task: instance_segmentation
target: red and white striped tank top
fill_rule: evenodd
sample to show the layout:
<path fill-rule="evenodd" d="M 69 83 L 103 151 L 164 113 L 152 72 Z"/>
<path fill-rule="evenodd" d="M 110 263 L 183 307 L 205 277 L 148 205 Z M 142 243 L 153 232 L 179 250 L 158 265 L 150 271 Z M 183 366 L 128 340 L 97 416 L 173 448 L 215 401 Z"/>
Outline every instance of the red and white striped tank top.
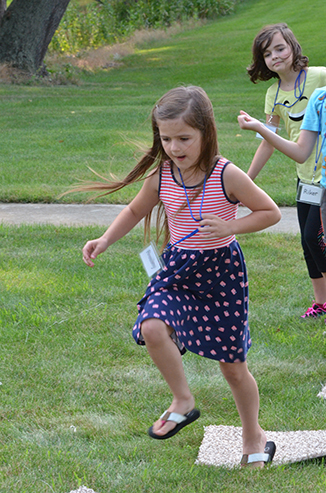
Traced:
<path fill-rule="evenodd" d="M 169 162 L 165 162 L 161 168 L 159 197 L 164 205 L 167 216 L 170 233 L 170 241 L 172 245 L 185 237 L 198 228 L 198 222 L 194 221 L 191 216 L 188 205 L 181 210 L 179 210 L 186 202 L 186 196 L 182 184 L 177 181 L 170 166 Z M 225 193 L 223 183 L 223 171 L 228 162 L 225 158 L 220 158 L 217 162 L 209 177 L 207 178 L 203 203 L 202 208 L 202 214 L 213 214 L 217 215 L 226 221 L 235 219 L 237 214 L 238 203 L 231 202 Z M 177 246 L 184 249 L 206 250 L 223 247 L 228 245 L 235 239 L 235 235 L 213 239 L 205 239 L 198 234 L 194 235 L 181 241 Z M 202 201 L 202 191 L 194 201 L 191 200 L 197 191 L 197 187 L 186 187 L 191 207 L 192 213 L 195 218 L 199 217 L 200 206 Z"/>

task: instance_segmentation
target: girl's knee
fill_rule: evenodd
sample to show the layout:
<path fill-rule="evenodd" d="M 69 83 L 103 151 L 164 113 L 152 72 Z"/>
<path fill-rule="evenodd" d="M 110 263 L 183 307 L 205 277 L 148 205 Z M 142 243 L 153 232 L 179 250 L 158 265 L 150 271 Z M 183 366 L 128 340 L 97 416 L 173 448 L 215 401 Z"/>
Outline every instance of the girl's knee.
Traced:
<path fill-rule="evenodd" d="M 228 383 L 232 386 L 240 385 L 247 374 L 248 370 L 246 362 L 240 363 L 220 363 L 220 367 L 223 374 Z"/>
<path fill-rule="evenodd" d="M 141 327 L 141 332 L 144 339 L 146 343 L 157 343 L 164 337 L 168 334 L 166 325 L 160 320 L 151 318 L 153 319 L 147 319 L 142 322 Z"/>

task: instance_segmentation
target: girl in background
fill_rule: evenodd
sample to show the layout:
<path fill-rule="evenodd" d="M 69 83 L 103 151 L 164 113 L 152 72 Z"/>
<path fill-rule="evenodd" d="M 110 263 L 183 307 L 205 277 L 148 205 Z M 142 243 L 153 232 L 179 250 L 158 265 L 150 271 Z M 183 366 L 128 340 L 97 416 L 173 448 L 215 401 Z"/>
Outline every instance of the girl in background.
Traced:
<path fill-rule="evenodd" d="M 308 67 L 308 58 L 302 55 L 301 47 L 293 33 L 284 22 L 267 26 L 262 29 L 255 38 L 252 47 L 253 58 L 250 66 L 247 70 L 251 81 L 255 83 L 260 80 L 265 81 L 275 78 L 275 82 L 267 91 L 265 101 L 266 124 L 276 132 L 281 118 L 284 122 L 287 132 L 291 141 L 297 141 L 308 100 L 315 89 L 326 84 L 326 67 Z M 301 241 L 305 259 L 314 294 L 314 300 L 312 304 L 301 317 L 317 317 L 326 313 L 326 260 L 319 206 L 297 201 L 297 210 L 301 236 Z M 254 180 L 273 153 L 274 149 L 273 144 L 263 139 L 256 152 L 248 172 L 249 177 Z M 315 182 L 319 182 L 321 178 L 321 159 L 314 174 L 315 163 L 313 154 L 304 162 L 296 162 L 296 168 L 298 181 L 311 182 L 313 178 Z"/>

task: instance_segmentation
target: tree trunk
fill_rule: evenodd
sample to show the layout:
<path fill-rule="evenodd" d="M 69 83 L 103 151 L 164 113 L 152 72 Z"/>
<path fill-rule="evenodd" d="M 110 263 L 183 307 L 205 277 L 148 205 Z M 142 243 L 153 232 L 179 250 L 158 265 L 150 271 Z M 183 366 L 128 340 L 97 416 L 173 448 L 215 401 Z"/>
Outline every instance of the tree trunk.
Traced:
<path fill-rule="evenodd" d="M 66 10 L 70 0 L 13 0 L 4 14 L 0 24 L 0 63 L 9 63 L 14 67 L 33 73 L 37 71 L 42 63 L 49 44 Z"/>
<path fill-rule="evenodd" d="M 0 22 L 6 10 L 7 4 L 7 0 L 0 0 Z"/>

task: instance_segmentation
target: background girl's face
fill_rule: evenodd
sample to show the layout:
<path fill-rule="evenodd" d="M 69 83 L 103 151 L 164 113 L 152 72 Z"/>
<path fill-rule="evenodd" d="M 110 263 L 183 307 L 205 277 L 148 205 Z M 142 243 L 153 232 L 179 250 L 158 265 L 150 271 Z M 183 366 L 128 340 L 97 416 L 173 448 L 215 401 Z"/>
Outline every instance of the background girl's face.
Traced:
<path fill-rule="evenodd" d="M 292 48 L 284 39 L 281 33 L 277 32 L 273 37 L 270 45 L 265 49 L 263 45 L 263 54 L 266 66 L 272 71 L 279 74 L 283 72 L 288 72 L 292 67 L 293 59 L 293 55 Z"/>
<path fill-rule="evenodd" d="M 182 170 L 188 169 L 196 163 L 201 153 L 202 136 L 200 130 L 187 125 L 181 117 L 173 120 L 158 120 L 157 123 L 162 145 L 165 152 L 174 163 L 178 167 Z"/>

